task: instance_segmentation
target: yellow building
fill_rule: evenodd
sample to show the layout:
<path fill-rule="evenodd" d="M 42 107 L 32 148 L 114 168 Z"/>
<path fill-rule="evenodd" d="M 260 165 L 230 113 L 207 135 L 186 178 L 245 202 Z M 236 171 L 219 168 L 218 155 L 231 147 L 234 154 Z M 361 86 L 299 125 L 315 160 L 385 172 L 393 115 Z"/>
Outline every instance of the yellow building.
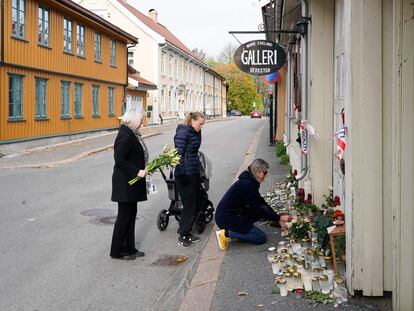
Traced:
<path fill-rule="evenodd" d="M 127 43 L 137 43 L 137 39 L 91 12 L 69 0 L 46 0 L 42 1 L 32 0 L 9 0 L 1 7 L 2 25 L 0 35 L 1 56 L 0 71 L 0 144 L 26 140 L 114 128 L 119 125 L 117 117 L 121 114 L 127 82 Z"/>

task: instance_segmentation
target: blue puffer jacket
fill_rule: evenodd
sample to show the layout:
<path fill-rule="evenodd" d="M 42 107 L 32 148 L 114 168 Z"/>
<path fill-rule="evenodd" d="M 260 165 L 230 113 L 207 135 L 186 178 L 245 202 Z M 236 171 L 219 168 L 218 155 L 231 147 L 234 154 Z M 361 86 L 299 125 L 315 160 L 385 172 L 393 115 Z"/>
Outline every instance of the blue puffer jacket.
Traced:
<path fill-rule="evenodd" d="M 175 147 L 178 151 L 181 156 L 181 160 L 179 165 L 175 169 L 175 176 L 190 175 L 196 176 L 200 174 L 200 161 L 198 157 L 198 153 L 201 143 L 201 132 L 197 132 L 190 126 L 181 124 L 177 126 L 176 133 L 174 139 Z"/>
<path fill-rule="evenodd" d="M 260 184 L 249 170 L 240 173 L 239 180 L 235 182 L 225 194 L 219 203 L 216 210 L 215 219 L 217 226 L 222 229 L 226 229 L 245 234 L 251 230 L 256 221 L 263 219 L 275 221 L 279 221 L 280 219 L 279 215 L 268 205 L 259 193 L 259 188 Z"/>

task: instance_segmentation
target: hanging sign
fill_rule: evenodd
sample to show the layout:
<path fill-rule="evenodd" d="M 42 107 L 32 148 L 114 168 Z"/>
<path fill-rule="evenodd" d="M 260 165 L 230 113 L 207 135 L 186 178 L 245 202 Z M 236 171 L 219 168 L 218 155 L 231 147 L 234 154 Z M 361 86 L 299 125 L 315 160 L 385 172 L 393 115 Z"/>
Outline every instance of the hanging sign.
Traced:
<path fill-rule="evenodd" d="M 343 158 L 345 149 L 346 147 L 346 127 L 344 126 L 342 126 L 339 132 L 337 139 L 337 160 L 339 161 Z"/>
<path fill-rule="evenodd" d="M 271 74 L 282 68 L 286 61 L 286 54 L 283 48 L 275 42 L 263 40 L 253 40 L 242 45 L 235 51 L 234 58 L 235 63 L 240 70 L 249 74 L 259 76 Z"/>

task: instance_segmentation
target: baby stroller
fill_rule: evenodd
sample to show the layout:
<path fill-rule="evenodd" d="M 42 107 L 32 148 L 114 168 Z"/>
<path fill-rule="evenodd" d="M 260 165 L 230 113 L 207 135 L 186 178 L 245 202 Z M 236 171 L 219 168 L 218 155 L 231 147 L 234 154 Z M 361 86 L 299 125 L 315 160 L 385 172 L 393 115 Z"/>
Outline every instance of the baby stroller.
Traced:
<path fill-rule="evenodd" d="M 214 210 L 213 203 L 208 198 L 207 192 L 209 189 L 209 180 L 211 176 L 211 161 L 201 152 L 198 153 L 201 164 L 200 171 L 201 181 L 200 185 L 201 203 L 200 209 L 195 219 L 194 226 L 197 233 L 200 234 L 204 232 L 206 224 L 212 222 Z M 161 174 L 167 185 L 169 199 L 171 200 L 169 208 L 161 210 L 157 218 L 157 226 L 160 231 L 166 230 L 169 222 L 169 217 L 173 216 L 178 221 L 180 221 L 182 210 L 182 206 L 173 176 L 173 172 L 171 169 L 168 178 L 162 170 L 160 169 Z"/>

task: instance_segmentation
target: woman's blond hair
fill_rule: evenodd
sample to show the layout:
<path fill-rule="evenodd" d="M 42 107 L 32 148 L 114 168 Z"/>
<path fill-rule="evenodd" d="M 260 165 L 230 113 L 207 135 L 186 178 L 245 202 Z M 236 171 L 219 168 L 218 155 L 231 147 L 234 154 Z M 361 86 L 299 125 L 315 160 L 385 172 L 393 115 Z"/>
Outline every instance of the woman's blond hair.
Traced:
<path fill-rule="evenodd" d="M 194 121 L 200 118 L 205 119 L 205 117 L 203 113 L 201 112 L 188 112 L 186 116 L 183 123 L 188 126 L 190 126 L 191 125 L 191 121 L 194 120 Z"/>
<path fill-rule="evenodd" d="M 126 106 L 126 110 L 122 117 L 122 119 L 121 123 L 124 124 L 133 124 L 131 123 L 141 124 L 142 120 L 144 116 L 145 112 L 140 106 L 136 105 L 132 105 L 131 103 L 127 102 Z"/>

